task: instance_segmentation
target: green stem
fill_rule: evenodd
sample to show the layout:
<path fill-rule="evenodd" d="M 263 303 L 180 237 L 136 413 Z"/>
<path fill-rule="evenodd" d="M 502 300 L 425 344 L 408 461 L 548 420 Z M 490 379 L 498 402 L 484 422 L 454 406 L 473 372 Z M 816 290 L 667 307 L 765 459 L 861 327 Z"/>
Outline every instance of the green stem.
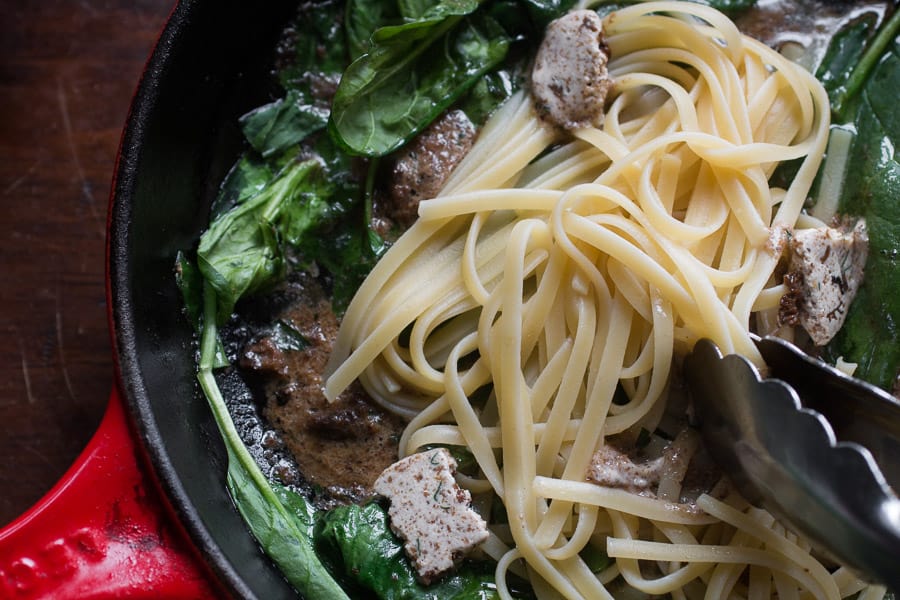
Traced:
<path fill-rule="evenodd" d="M 305 597 L 311 600 L 350 600 L 321 562 L 313 547 L 313 541 L 297 524 L 295 519 L 279 498 L 242 441 L 232 419 L 213 372 L 217 343 L 217 329 L 215 323 L 217 311 L 217 298 L 213 287 L 208 281 L 204 283 L 204 324 L 201 336 L 201 352 L 198 379 L 210 407 L 228 453 L 228 480 L 233 499 L 254 535 L 275 563 L 281 568 L 289 582 Z M 248 482 L 266 505 L 263 509 L 255 499 L 244 503 L 236 491 Z M 269 549 L 280 548 L 276 552 Z"/>
<path fill-rule="evenodd" d="M 834 112 L 839 117 L 845 117 L 843 113 L 849 101 L 857 94 L 868 78 L 871 72 L 881 59 L 888 45 L 894 41 L 900 31 L 900 10 L 895 9 L 888 21 L 883 25 L 871 44 L 867 48 L 834 104 Z"/>
<path fill-rule="evenodd" d="M 200 368 L 198 374 L 199 381 L 224 440 L 233 450 L 232 454 L 238 461 L 262 493 L 271 504 L 283 508 L 277 497 L 271 489 L 265 477 L 252 457 L 246 449 L 235 426 L 214 376 L 213 367 L 217 342 L 217 329 L 215 322 L 217 303 L 215 291 L 211 284 L 204 282 L 204 324 L 201 342 Z"/>
<path fill-rule="evenodd" d="M 314 159 L 301 162 L 294 162 L 284 168 L 289 171 L 282 176 L 276 176 L 276 180 L 271 184 L 272 188 L 269 192 L 271 196 L 261 213 L 264 220 L 268 222 L 273 222 L 284 207 L 284 199 L 297 184 L 301 180 L 308 174 L 311 169 L 315 168 L 318 164 Z"/>

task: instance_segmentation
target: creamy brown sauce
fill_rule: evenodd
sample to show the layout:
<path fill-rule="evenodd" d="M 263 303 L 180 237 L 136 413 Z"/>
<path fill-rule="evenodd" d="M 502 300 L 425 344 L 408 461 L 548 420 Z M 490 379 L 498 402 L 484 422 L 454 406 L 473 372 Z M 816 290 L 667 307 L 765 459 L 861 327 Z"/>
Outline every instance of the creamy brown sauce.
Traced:
<path fill-rule="evenodd" d="M 299 471 L 310 485 L 322 491 L 320 499 L 323 505 L 361 500 L 368 496 L 376 477 L 397 458 L 398 439 L 404 425 L 402 420 L 374 405 L 359 385 L 355 383 L 332 404 L 322 394 L 322 374 L 337 333 L 339 323 L 321 283 L 309 275 L 296 275 L 280 292 L 284 300 L 271 318 L 290 327 L 307 342 L 303 349 L 285 349 L 273 335 L 251 333 L 239 351 L 239 368 L 256 391 L 264 419 L 272 429 L 267 435 L 278 438 L 296 462 Z"/>

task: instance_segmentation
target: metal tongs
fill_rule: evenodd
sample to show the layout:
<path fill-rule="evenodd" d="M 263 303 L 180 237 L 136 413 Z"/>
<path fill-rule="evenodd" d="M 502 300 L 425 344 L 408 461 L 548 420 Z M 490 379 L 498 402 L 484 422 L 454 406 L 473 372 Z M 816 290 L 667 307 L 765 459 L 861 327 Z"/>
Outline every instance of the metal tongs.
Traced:
<path fill-rule="evenodd" d="M 755 341 L 769 370 L 765 379 L 748 359 L 737 355 L 724 356 L 713 342 L 701 339 L 684 361 L 684 373 L 694 405 L 696 420 L 709 451 L 749 502 L 762 506 L 815 545 L 865 578 L 900 591 L 900 438 L 900 402 L 879 388 L 851 377 L 804 353 L 791 343 L 768 336 Z"/>

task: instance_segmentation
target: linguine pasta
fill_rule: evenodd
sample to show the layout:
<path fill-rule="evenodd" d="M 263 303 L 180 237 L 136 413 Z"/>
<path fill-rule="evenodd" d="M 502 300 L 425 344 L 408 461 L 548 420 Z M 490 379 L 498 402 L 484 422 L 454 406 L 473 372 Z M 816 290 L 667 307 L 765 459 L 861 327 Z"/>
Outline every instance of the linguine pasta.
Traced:
<path fill-rule="evenodd" d="M 325 393 L 333 399 L 357 377 L 376 402 L 411 420 L 399 446 L 403 456 L 431 444 L 466 446 L 477 459 L 481 474 L 460 479 L 477 500 L 496 496 L 505 506 L 506 522 L 491 524 L 491 537 L 481 548 L 498 560 L 497 584 L 505 598 L 507 570 L 529 578 L 539 598 L 611 598 L 610 582 L 618 581 L 649 594 L 670 594 L 672 598 L 840 598 L 864 588 L 846 569 L 825 568 L 804 543 L 767 514 L 729 493 L 708 493 L 687 504 L 680 501 L 679 482 L 668 482 L 666 495 L 640 495 L 586 481 L 593 455 L 609 435 L 657 427 L 665 409 L 674 360 L 701 337 L 760 362 L 749 331 L 769 323 L 784 289 L 773 277 L 787 231 L 796 226 L 826 146 L 829 123 L 828 98 L 813 76 L 761 43 L 742 35 L 725 16 L 701 4 L 655 1 L 618 10 L 604 19 L 613 83 L 603 124 L 564 134 L 540 121 L 526 92 L 513 97 L 488 122 L 475 145 L 436 198 L 421 203 L 419 220 L 393 245 L 365 281 L 346 312 L 330 364 Z M 773 188 L 768 181 L 779 163 L 797 159 L 800 167 L 788 189 Z M 595 574 L 582 557 L 590 546 L 608 554 L 612 565 Z"/>

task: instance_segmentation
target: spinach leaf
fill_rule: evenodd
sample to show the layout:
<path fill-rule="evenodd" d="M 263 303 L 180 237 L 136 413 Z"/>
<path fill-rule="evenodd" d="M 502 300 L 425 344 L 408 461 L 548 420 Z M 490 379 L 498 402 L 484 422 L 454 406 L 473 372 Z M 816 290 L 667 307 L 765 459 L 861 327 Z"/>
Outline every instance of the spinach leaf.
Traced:
<path fill-rule="evenodd" d="M 485 123 L 490 114 L 505 100 L 511 96 L 519 86 L 507 70 L 501 70 L 485 74 L 472 88 L 461 101 L 460 108 L 473 123 L 479 126 Z"/>
<path fill-rule="evenodd" d="M 839 208 L 839 213 L 865 217 L 869 234 L 869 252 L 863 285 L 850 308 L 843 328 L 827 347 L 825 354 L 831 361 L 842 355 L 845 360 L 858 363 L 856 375 L 886 389 L 892 389 L 900 367 L 900 165 L 895 150 L 900 142 L 900 113 L 896 101 L 896 90 L 900 89 L 900 44 L 895 38 L 896 30 L 888 29 L 891 35 L 889 48 L 870 70 L 863 84 L 852 84 L 858 80 L 856 72 L 850 75 L 848 90 L 857 89 L 859 95 L 847 98 L 844 114 L 851 115 L 857 133 L 851 152 Z M 867 61 L 862 61 L 859 68 L 869 70 Z"/>
<path fill-rule="evenodd" d="M 226 482 L 232 498 L 251 531 L 267 554 L 280 569 L 286 578 L 304 597 L 314 600 L 334 600 L 347 599 L 346 595 L 319 558 L 314 548 L 312 535 L 314 512 L 302 497 L 282 487 L 271 486 L 242 442 L 232 420 L 213 373 L 217 340 L 216 316 L 218 305 L 215 288 L 207 282 L 204 291 L 204 326 L 201 341 L 201 354 L 198 378 L 224 442 L 228 459 Z"/>
<path fill-rule="evenodd" d="M 421 19 L 403 25 L 382 27 L 373 33 L 371 50 L 354 61 L 344 73 L 334 99 L 329 130 L 347 152 L 368 156 L 382 156 L 396 149 L 426 126 L 506 56 L 510 40 L 503 28 L 485 13 L 465 19 L 479 6 L 477 0 L 446 0 L 430 8 Z"/>
<path fill-rule="evenodd" d="M 843 99 L 847 92 L 846 85 L 853 71 L 853 67 L 858 64 L 874 26 L 873 19 L 865 18 L 852 22 L 835 34 L 832 38 L 820 65 L 816 72 L 816 76 L 828 93 L 831 104 L 832 110 L 836 115 L 840 115 Z"/>
<path fill-rule="evenodd" d="M 275 159 L 264 160 L 255 153 L 247 152 L 242 155 L 229 171 L 221 183 L 218 193 L 212 204 L 210 218 L 211 222 L 237 205 L 257 195 L 267 185 L 271 182 L 284 165 L 278 167 Z"/>
<path fill-rule="evenodd" d="M 295 201 L 284 204 L 278 222 L 278 230 L 281 242 L 288 245 L 295 246 L 305 239 L 322 224 L 331 220 L 334 209 L 333 198 L 334 187 L 328 179 L 328 172 L 318 161 L 312 160 L 313 167 L 299 183 L 293 194 Z"/>
<path fill-rule="evenodd" d="M 327 124 L 329 112 L 327 107 L 309 103 L 297 89 L 288 91 L 285 97 L 257 108 L 241 117 L 239 121 L 246 138 L 253 148 L 264 157 L 272 156 L 302 141 L 311 134 L 324 128 Z"/>
<path fill-rule="evenodd" d="M 284 89 L 299 91 L 306 102 L 322 98 L 322 94 L 315 91 L 317 81 L 332 79 L 336 82 L 349 61 L 349 50 L 345 42 L 346 36 L 344 29 L 345 0 L 311 0 L 302 3 L 290 29 L 291 34 L 279 50 L 280 63 L 278 70 L 278 79 Z M 375 3 L 385 0 L 370 0 Z M 327 100 L 323 106 L 327 108 Z"/>
<path fill-rule="evenodd" d="M 607 569 L 614 561 L 604 550 L 593 544 L 587 544 L 579 553 L 579 555 L 593 573 L 598 574 Z"/>
<path fill-rule="evenodd" d="M 332 279 L 332 288 L 331 292 L 332 306 L 336 314 L 343 314 L 362 281 L 372 269 L 385 248 L 383 244 L 379 250 L 378 245 L 382 241 L 373 233 L 351 230 L 336 231 L 334 235 L 322 240 L 310 240 L 300 246 L 305 256 L 309 256 L 328 271 Z"/>
<path fill-rule="evenodd" d="M 284 268 L 283 254 L 279 242 L 279 235 L 297 236 L 299 231 L 312 226 L 318 214 L 328 209 L 315 192 L 321 185 L 320 170 L 322 165 L 316 160 L 290 163 L 277 178 L 256 195 L 235 206 L 214 220 L 201 238 L 198 249 L 198 265 L 203 276 L 214 288 L 219 301 L 218 323 L 224 322 L 231 313 L 237 300 L 246 294 L 254 292 L 283 274 Z"/>
<path fill-rule="evenodd" d="M 550 22 L 560 16 L 572 9 L 576 5 L 576 0 L 524 0 L 524 5 L 537 30 L 539 38 L 543 37 L 543 31 Z"/>
<path fill-rule="evenodd" d="M 313 149 L 317 157 L 303 162 L 289 161 L 278 175 L 253 197 L 245 188 L 231 193 L 239 199 L 250 196 L 216 218 L 201 239 L 198 254 L 200 268 L 206 278 L 215 286 L 220 299 L 219 323 L 230 315 L 238 298 L 261 289 L 282 277 L 286 268 L 286 253 L 288 249 L 308 263 L 315 262 L 327 269 L 332 278 L 335 309 L 341 311 L 346 305 L 385 248 L 383 242 L 369 227 L 365 215 L 358 214 L 362 190 L 351 158 L 339 152 L 327 136 L 321 138 Z M 254 190 L 258 180 L 235 176 Z M 253 164 L 252 159 L 245 157 L 238 164 Z"/>
<path fill-rule="evenodd" d="M 349 55 L 342 26 L 344 3 L 340 0 L 319 0 L 302 4 L 291 28 L 291 34 L 279 48 L 278 79 L 286 93 L 280 98 L 246 113 L 239 120 L 243 133 L 252 147 L 265 158 L 269 158 L 303 141 L 311 134 L 323 129 L 327 124 L 333 91 L 343 70 L 349 61 Z"/>
<path fill-rule="evenodd" d="M 378 503 L 370 503 L 363 506 L 353 505 L 339 507 L 331 510 L 322 517 L 316 533 L 318 543 L 336 556 L 343 565 L 345 575 L 361 587 L 371 590 L 374 596 L 382 600 L 491 600 L 499 598 L 493 578 L 493 571 L 474 563 L 465 563 L 459 570 L 428 586 L 418 582 L 414 571 L 405 556 L 402 543 L 390 530 L 386 511 Z"/>
<path fill-rule="evenodd" d="M 181 293 L 186 317 L 197 332 L 201 331 L 203 311 L 203 279 L 201 274 L 194 263 L 188 259 L 184 252 L 180 251 L 176 254 L 175 273 L 176 284 Z"/>
<path fill-rule="evenodd" d="M 400 22 L 400 14 L 397 4 L 390 0 L 348 0 L 346 4 L 345 19 L 345 27 L 351 59 L 356 59 L 370 49 L 369 39 L 375 31 L 381 27 Z"/>
<path fill-rule="evenodd" d="M 397 6 L 404 22 L 409 22 L 421 19 L 427 15 L 439 2 L 435 0 L 397 0 Z"/>
<path fill-rule="evenodd" d="M 856 104 L 856 100 L 870 80 L 872 72 L 881 61 L 886 52 L 890 52 L 890 47 L 895 44 L 900 28 L 900 10 L 894 10 L 889 20 L 884 23 L 875 37 L 868 46 L 839 90 L 839 94 L 833 99 L 833 111 L 838 119 L 851 118 L 854 110 L 852 106 Z M 852 105 L 845 111 L 845 104 Z"/>
<path fill-rule="evenodd" d="M 501 64 L 486 73 L 460 98 L 457 105 L 477 127 L 483 125 L 494 110 L 520 88 L 528 78 L 533 54 L 541 39 L 547 23 L 569 9 L 568 0 L 532 3 L 528 0 L 492 0 L 481 8 L 505 30 L 511 42 L 506 56 Z"/>
<path fill-rule="evenodd" d="M 364 197 L 364 190 L 358 174 L 362 167 L 360 159 L 355 159 L 340 151 L 328 135 L 317 139 L 314 150 L 324 163 L 328 189 L 322 192 L 322 201 L 327 203 L 322 207 L 321 218 L 307 230 L 291 236 L 286 241 L 291 247 L 294 260 L 301 266 L 311 266 L 313 262 L 328 273 L 331 283 L 332 306 L 339 315 L 343 312 L 362 281 L 386 249 L 386 243 L 370 228 L 371 210 L 362 201 L 370 202 L 370 197 Z"/>
<path fill-rule="evenodd" d="M 270 339 L 276 348 L 283 352 L 290 351 L 300 351 L 309 347 L 310 342 L 291 322 L 279 319 L 272 324 L 266 327 L 261 328 L 260 334 Z"/>

